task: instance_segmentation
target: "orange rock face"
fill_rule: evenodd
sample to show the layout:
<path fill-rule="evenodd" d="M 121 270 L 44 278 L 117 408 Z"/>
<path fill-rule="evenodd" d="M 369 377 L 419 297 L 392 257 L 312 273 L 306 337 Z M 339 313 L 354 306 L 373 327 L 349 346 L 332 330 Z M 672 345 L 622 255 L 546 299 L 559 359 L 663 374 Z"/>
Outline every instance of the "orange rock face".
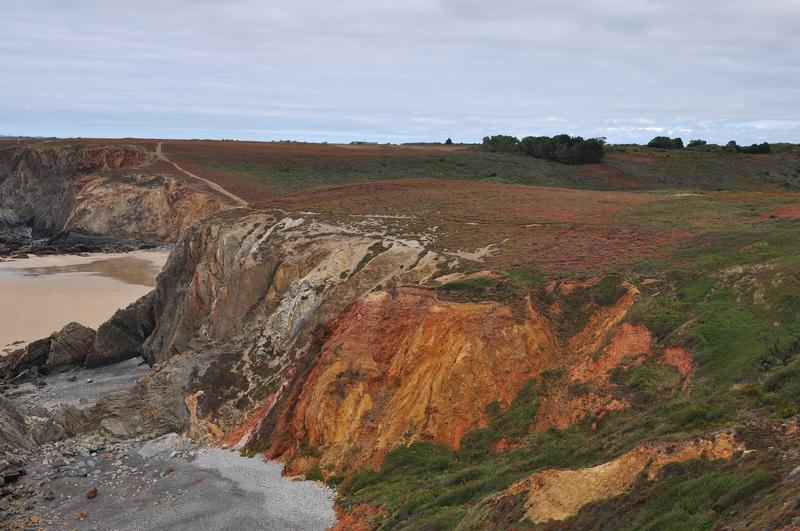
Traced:
<path fill-rule="evenodd" d="M 433 291 L 407 288 L 392 294 L 377 291 L 356 304 L 338 320 L 301 392 L 297 406 L 289 422 L 295 441 L 304 441 L 321 450 L 321 466 L 338 470 L 363 466 L 377 466 L 389 448 L 422 439 L 436 440 L 456 448 L 466 431 L 486 425 L 485 405 L 496 399 L 509 402 L 529 378 L 557 363 L 559 348 L 547 320 L 529 306 L 526 318 L 518 322 L 509 307 L 494 302 L 462 303 L 439 301 Z"/>
<path fill-rule="evenodd" d="M 367 466 L 378 468 L 388 450 L 420 440 L 433 440 L 457 449 L 466 432 L 489 425 L 485 407 L 495 399 L 507 406 L 530 378 L 536 378 L 542 386 L 548 374 L 560 374 L 558 382 L 548 382 L 531 430 L 564 429 L 588 416 L 602 418 L 609 412 L 630 407 L 629 401 L 615 394 L 616 385 L 610 381 L 611 372 L 618 366 L 642 364 L 648 358 L 676 367 L 685 382 L 692 370 L 688 353 L 676 347 L 656 355 L 652 335 L 645 327 L 624 322 L 636 294 L 633 288 L 610 307 L 596 309 L 584 328 L 568 339 L 558 340 L 555 323 L 528 303 L 523 317 L 501 302 L 456 302 L 439 300 L 434 290 L 403 288 L 391 292 L 377 291 L 360 300 L 330 324 L 330 334 L 277 429 L 282 436 L 274 439 L 266 455 L 287 460 L 287 473 L 301 473 L 318 464 L 326 473 L 353 471 Z M 513 441 L 503 441 L 498 445 L 513 447 Z"/>

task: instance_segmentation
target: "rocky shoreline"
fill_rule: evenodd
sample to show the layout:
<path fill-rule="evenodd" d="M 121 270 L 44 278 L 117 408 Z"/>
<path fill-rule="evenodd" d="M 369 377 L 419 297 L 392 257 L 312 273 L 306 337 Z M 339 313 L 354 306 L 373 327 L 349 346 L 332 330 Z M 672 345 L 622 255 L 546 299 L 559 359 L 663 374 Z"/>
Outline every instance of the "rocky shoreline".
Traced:
<path fill-rule="evenodd" d="M 46 256 L 44 255 L 94 253 L 98 252 L 109 253 L 128 252 L 141 249 L 150 249 L 158 247 L 160 243 L 156 241 L 142 241 L 134 239 L 113 237 L 95 234 L 82 230 L 62 230 L 52 234 L 42 233 L 34 230 L 33 227 L 21 224 L 7 224 L 0 222 L 0 260 L 7 258 L 23 258 L 29 255 Z"/>
<path fill-rule="evenodd" d="M 239 455 L 239 450 L 227 450 L 195 443 L 175 433 L 155 437 L 151 434 L 123 438 L 96 432 L 61 439 L 49 430 L 53 428 L 48 419 L 59 416 L 65 407 L 90 407 L 109 392 L 130 390 L 149 369 L 139 358 L 103 367 L 37 377 L 18 384 L 6 386 L 6 398 L 0 397 L 6 409 L 0 419 L 6 419 L 12 411 L 20 423 L 16 451 L 10 463 L 0 459 L 0 521 L 3 529 L 27 529 L 50 528 L 139 530 L 159 528 L 195 530 L 198 519 L 202 519 L 214 528 L 214 520 L 220 527 L 233 525 L 240 529 L 324 529 L 336 523 L 333 505 L 334 492 L 320 484 L 309 482 L 298 483 L 281 475 L 281 465 L 248 459 Z M 0 440 L 4 456 L 10 456 L 8 440 L 15 432 L 4 427 Z M 58 439 L 47 443 L 49 436 Z"/>

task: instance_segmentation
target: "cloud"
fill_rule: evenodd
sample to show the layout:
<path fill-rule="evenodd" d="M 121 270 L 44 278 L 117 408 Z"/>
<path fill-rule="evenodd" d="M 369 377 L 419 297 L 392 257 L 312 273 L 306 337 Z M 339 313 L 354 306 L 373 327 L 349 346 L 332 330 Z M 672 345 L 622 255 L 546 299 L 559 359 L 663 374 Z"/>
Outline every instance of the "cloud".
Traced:
<path fill-rule="evenodd" d="M 7 0 L 0 28 L 0 134 L 193 136 L 346 141 L 354 137 L 391 141 L 452 139 L 474 141 L 488 133 L 545 134 L 560 132 L 608 136 L 610 141 L 645 141 L 653 131 L 690 131 L 722 143 L 737 134 L 741 142 L 796 140 L 800 137 L 800 31 L 800 3 L 793 0 L 734 1 L 636 0 L 485 1 L 481 0 L 340 1 L 304 0 L 165 1 Z"/>

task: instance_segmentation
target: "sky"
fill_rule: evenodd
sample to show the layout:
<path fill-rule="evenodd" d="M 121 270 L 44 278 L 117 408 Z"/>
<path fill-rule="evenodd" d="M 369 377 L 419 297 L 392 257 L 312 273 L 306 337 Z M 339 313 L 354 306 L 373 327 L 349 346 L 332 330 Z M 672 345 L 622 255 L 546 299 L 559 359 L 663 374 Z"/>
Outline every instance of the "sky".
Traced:
<path fill-rule="evenodd" d="M 611 143 L 646 142 L 657 134 L 724 142 L 800 141 L 800 0 L 258 0 L 0 0 L 0 135 L 177 138 L 219 138 L 348 142 L 354 140 L 386 142 L 441 141 L 474 142 L 489 134 L 605 136 Z"/>

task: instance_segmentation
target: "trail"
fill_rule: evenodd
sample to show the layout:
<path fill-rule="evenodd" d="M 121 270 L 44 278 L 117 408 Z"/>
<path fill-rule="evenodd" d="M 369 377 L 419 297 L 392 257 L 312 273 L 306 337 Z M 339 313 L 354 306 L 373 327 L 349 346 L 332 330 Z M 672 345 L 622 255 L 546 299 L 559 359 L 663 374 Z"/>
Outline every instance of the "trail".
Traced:
<path fill-rule="evenodd" d="M 184 169 L 179 165 L 171 160 L 163 153 L 162 148 L 163 142 L 159 142 L 156 149 L 156 153 L 159 159 L 171 164 L 176 170 L 192 178 L 202 181 L 214 190 L 226 196 L 239 205 L 243 206 L 247 206 L 248 204 L 244 199 L 228 191 L 216 183 L 192 173 Z"/>

